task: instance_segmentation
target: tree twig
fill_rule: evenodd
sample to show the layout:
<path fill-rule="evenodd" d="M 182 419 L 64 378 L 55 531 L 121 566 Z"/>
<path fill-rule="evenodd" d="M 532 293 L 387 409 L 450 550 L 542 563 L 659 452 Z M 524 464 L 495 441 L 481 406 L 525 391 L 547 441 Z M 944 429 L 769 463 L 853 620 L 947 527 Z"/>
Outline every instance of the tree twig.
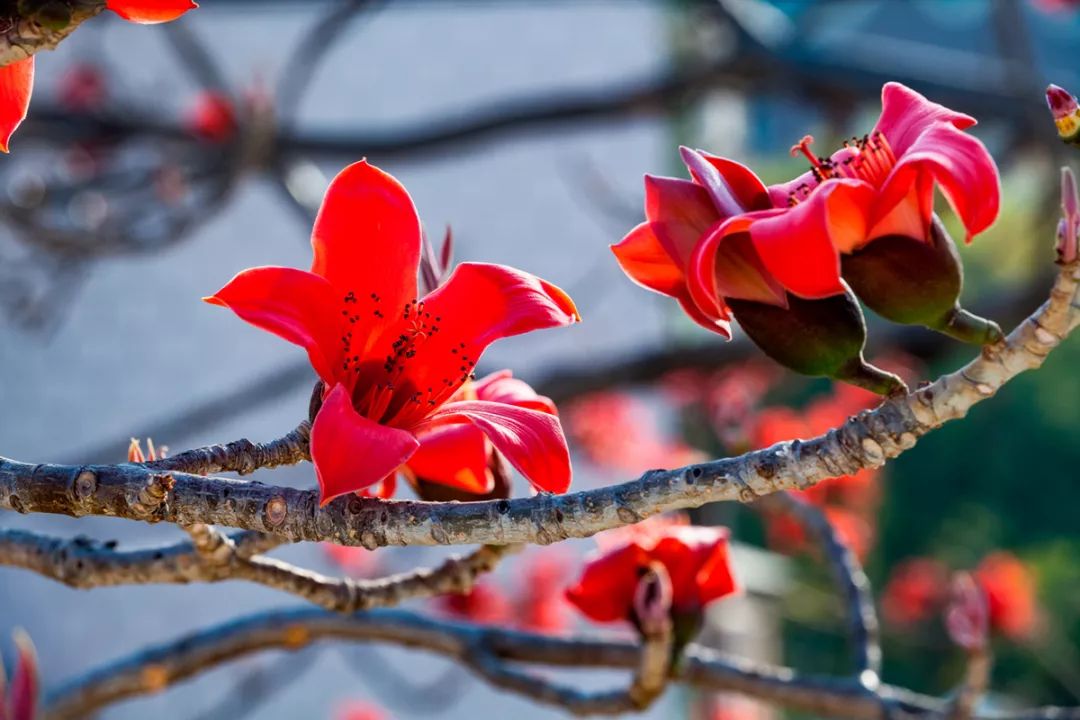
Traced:
<path fill-rule="evenodd" d="M 640 660 L 639 646 L 631 643 L 561 638 L 429 618 L 403 610 L 378 610 L 348 616 L 307 608 L 260 613 L 219 625 L 114 661 L 52 690 L 46 698 L 43 720 L 63 720 L 87 715 L 111 703 L 159 690 L 216 666 L 256 652 L 271 649 L 298 649 L 319 641 L 383 642 L 432 652 L 452 659 L 486 678 L 497 677 L 501 687 L 534 696 L 544 691 L 533 677 L 497 672 L 491 662 L 523 662 L 570 668 L 636 668 Z M 759 664 L 693 645 L 688 647 L 682 664 L 673 671 L 674 680 L 702 690 L 735 692 L 808 714 L 874 720 L 884 717 L 938 717 L 947 709 L 947 702 L 886 685 L 875 692 L 851 680 L 804 676 L 788 668 Z M 1035 708 L 1011 713 L 975 716 L 981 720 L 1079 720 L 1080 708 Z M 487 648 L 487 654 L 476 654 L 476 647 Z"/>
<path fill-rule="evenodd" d="M 224 472 L 232 472 L 242 475 L 251 473 L 255 470 L 295 464 L 310 459 L 309 446 L 311 423 L 305 420 L 283 437 L 266 443 L 253 443 L 245 438 L 222 445 L 215 445 L 186 451 L 170 457 L 142 464 L 147 468 L 159 471 L 177 471 L 200 475 Z"/>

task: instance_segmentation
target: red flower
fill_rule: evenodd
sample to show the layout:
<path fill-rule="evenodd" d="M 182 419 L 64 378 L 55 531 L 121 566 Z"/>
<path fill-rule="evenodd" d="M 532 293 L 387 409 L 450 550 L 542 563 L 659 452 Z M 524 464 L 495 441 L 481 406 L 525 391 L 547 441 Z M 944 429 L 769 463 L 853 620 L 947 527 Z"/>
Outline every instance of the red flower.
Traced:
<path fill-rule="evenodd" d="M 882 608 L 885 619 L 892 624 L 901 627 L 906 627 L 924 622 L 937 613 L 944 602 L 948 591 L 948 570 L 942 563 L 931 558 L 913 558 L 896 564 L 884 589 L 882 597 Z"/>
<path fill-rule="evenodd" d="M 516 604 L 515 613 L 517 620 L 517 626 L 525 630 L 544 633 L 556 633 L 566 629 L 568 624 L 566 597 L 562 590 L 569 568 L 569 562 L 566 556 L 554 549 L 548 549 L 534 555 L 526 563 L 520 582 L 520 595 Z"/>
<path fill-rule="evenodd" d="M 238 129 L 238 122 L 232 100 L 225 94 L 218 92 L 204 92 L 199 94 L 186 116 L 185 125 L 191 133 L 208 142 L 220 144 L 230 141 Z"/>
<path fill-rule="evenodd" d="M 21 631 L 16 631 L 14 638 L 17 654 L 15 669 L 9 686 L 5 687 L 5 679 L 2 665 L 0 665 L 0 720 L 35 720 L 39 690 L 39 677 L 36 653 L 29 637 Z"/>
<path fill-rule="evenodd" d="M 35 62 L 33 56 L 0 67 L 0 151 L 7 153 L 11 136 L 26 116 L 32 94 Z M 197 5 L 193 0 L 107 0 L 106 7 L 130 22 L 152 24 L 174 20 Z"/>
<path fill-rule="evenodd" d="M 369 577 L 373 575 L 378 567 L 378 558 L 374 552 L 361 547 L 345 546 L 324 542 L 319 545 L 329 560 L 340 568 L 348 575 L 352 577 Z"/>
<path fill-rule="evenodd" d="M 728 554 L 728 532 L 725 528 L 693 526 L 656 517 L 637 525 L 601 534 L 597 539 L 601 549 L 588 563 L 577 583 L 566 591 L 566 598 L 585 615 L 597 622 L 633 621 L 634 594 L 641 576 L 654 562 L 663 565 L 672 582 L 672 614 L 696 615 L 710 602 L 733 594 L 737 589 Z"/>
<path fill-rule="evenodd" d="M 367 701 L 349 700 L 340 704 L 335 713 L 336 720 L 389 720 L 389 715 L 381 708 Z"/>
<path fill-rule="evenodd" d="M 1029 638 L 1035 630 L 1038 622 L 1035 579 L 1025 564 L 1009 552 L 999 551 L 986 556 L 973 573 L 975 580 L 986 594 L 991 628 L 1014 640 Z"/>
<path fill-rule="evenodd" d="M 513 614 L 513 605 L 500 588 L 487 582 L 478 582 L 468 593 L 456 593 L 443 595 L 436 599 L 439 607 L 446 614 L 480 624 L 499 624 L 509 621 Z"/>
<path fill-rule="evenodd" d="M 74 66 L 62 75 L 58 84 L 58 101 L 61 106 L 74 112 L 91 112 L 100 109 L 104 103 L 108 93 L 105 76 L 101 68 L 92 64 L 84 63 Z"/>
<path fill-rule="evenodd" d="M 493 491 L 495 480 L 491 468 L 493 460 L 494 447 L 480 427 L 470 424 L 440 426 L 418 435 L 419 447 L 406 464 L 407 473 L 420 481 L 435 483 L 476 495 L 484 495 Z M 549 398 L 538 395 L 526 382 L 513 378 L 511 370 L 502 370 L 476 381 L 468 380 L 454 393 L 449 402 L 469 402 L 476 401 L 500 403 L 557 417 L 556 407 Z"/>
<path fill-rule="evenodd" d="M 311 451 L 324 505 L 335 497 L 374 485 L 409 461 L 421 445 L 417 437 L 439 428 L 473 425 L 538 489 L 564 493 L 571 480 L 569 453 L 557 418 L 547 412 L 497 401 L 453 400 L 486 347 L 497 339 L 538 329 L 568 325 L 579 319 L 575 306 L 562 290 L 529 274 L 497 264 L 461 263 L 446 283 L 419 301 L 415 298 L 422 229 L 410 196 L 394 178 L 363 161 L 345 168 L 329 186 L 313 230 L 314 261 L 310 272 L 281 266 L 246 269 L 206 301 L 232 309 L 241 318 L 306 349 L 311 363 L 327 389 L 311 431 Z"/>

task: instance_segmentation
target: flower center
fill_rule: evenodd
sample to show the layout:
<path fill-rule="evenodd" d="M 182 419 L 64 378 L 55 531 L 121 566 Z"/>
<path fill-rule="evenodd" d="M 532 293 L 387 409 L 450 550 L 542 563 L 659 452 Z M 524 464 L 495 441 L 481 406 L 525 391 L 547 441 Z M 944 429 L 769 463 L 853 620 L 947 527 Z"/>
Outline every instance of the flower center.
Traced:
<path fill-rule="evenodd" d="M 353 405 L 357 412 L 371 420 L 392 426 L 405 427 L 420 420 L 448 400 L 461 384 L 471 378 L 476 362 L 466 352 L 466 344 L 459 343 L 447 350 L 459 365 L 461 376 L 442 378 L 438 384 L 423 388 L 417 387 L 415 379 L 423 373 L 407 373 L 410 366 L 417 362 L 438 362 L 437 358 L 422 357 L 417 361 L 417 354 L 431 339 L 438 335 L 442 318 L 425 309 L 425 302 L 415 299 L 405 304 L 399 316 L 380 332 L 378 326 L 387 320 L 380 307 L 381 299 L 375 292 L 362 301 L 351 291 L 343 298 L 345 308 L 341 311 L 348 324 L 342 337 L 343 355 L 342 371 L 354 374 Z M 367 340 L 363 347 L 355 347 L 353 326 L 361 322 L 365 315 L 374 318 L 375 331 L 358 336 Z M 382 347 L 387 351 L 380 368 L 372 353 L 381 351 Z M 444 346 L 428 350 L 439 352 L 446 350 Z M 360 305 L 369 305 L 368 311 L 362 310 Z M 388 338 L 394 338 L 387 347 Z"/>
<path fill-rule="evenodd" d="M 792 156 L 804 155 L 810 162 L 813 181 L 801 184 L 788 194 L 788 206 L 793 206 L 807 199 L 815 188 L 826 179 L 843 178 L 861 180 L 879 188 L 896 164 L 896 158 L 883 132 L 876 131 L 869 135 L 844 141 L 842 149 L 829 158 L 814 156 L 809 147 L 814 141 L 812 136 L 808 135 L 790 149 Z"/>

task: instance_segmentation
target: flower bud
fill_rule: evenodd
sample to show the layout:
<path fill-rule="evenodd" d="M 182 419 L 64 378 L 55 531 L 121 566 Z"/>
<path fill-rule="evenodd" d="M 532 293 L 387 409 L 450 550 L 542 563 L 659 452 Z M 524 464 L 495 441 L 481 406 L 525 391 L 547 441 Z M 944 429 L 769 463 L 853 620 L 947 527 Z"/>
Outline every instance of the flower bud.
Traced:
<path fill-rule="evenodd" d="M 142 463 L 146 462 L 146 458 L 142 450 L 140 440 L 136 438 L 131 438 L 127 455 L 129 463 Z"/>
<path fill-rule="evenodd" d="M 1080 108 L 1076 99 L 1071 93 L 1056 85 L 1052 84 L 1047 87 L 1046 94 L 1046 100 L 1056 126 L 1059 137 L 1065 142 L 1071 144 L 1080 144 Z"/>
<path fill-rule="evenodd" d="M 662 563 L 653 561 L 639 579 L 633 596 L 633 607 L 634 619 L 642 635 L 650 637 L 659 635 L 670 630 L 673 591 L 670 577 L 666 568 Z"/>
<path fill-rule="evenodd" d="M 968 573 L 959 573 L 954 578 L 951 585 L 949 604 L 946 611 L 945 625 L 951 641 L 971 653 L 980 652 L 987 646 L 989 630 L 989 614 L 987 598 L 982 590 Z"/>
<path fill-rule="evenodd" d="M 844 381 L 882 395 L 887 395 L 908 390 L 900 378 L 866 363 L 862 355 L 866 337 L 866 324 L 861 310 L 850 290 L 846 288 L 845 293 L 815 300 L 807 300 L 788 294 L 788 308 L 746 300 L 729 299 L 728 304 L 743 330 L 763 352 L 778 363 L 801 374 L 828 377 Z"/>
<path fill-rule="evenodd" d="M 959 298 L 963 284 L 963 270 L 955 244 L 936 215 L 932 221 L 928 241 L 904 235 L 893 235 L 877 238 L 859 250 L 842 256 L 842 275 L 859 298 L 876 313 L 893 322 L 923 325 L 964 342 L 983 345 L 1000 341 L 1004 337 L 998 324 L 969 313 L 960 307 Z"/>

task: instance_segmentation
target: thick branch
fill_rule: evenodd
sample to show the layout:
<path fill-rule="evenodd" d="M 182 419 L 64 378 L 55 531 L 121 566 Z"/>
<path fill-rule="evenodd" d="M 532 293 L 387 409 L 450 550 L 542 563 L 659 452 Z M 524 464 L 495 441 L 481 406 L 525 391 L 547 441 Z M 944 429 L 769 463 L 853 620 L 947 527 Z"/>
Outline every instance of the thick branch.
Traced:
<path fill-rule="evenodd" d="M 631 524 L 656 513 L 722 501 L 749 501 L 784 490 L 808 487 L 824 479 L 879 466 L 914 446 L 918 438 L 948 421 L 963 417 L 972 406 L 994 395 L 1001 386 L 1025 370 L 1037 368 L 1080 320 L 1075 301 L 1080 266 L 1076 262 L 1060 270 L 1049 300 L 996 347 L 988 348 L 966 366 L 907 396 L 893 398 L 821 436 L 806 441 L 794 440 L 740 456 L 673 470 L 649 472 L 636 481 L 573 494 L 468 503 L 432 503 L 343 497 L 320 508 L 317 492 L 243 481 L 175 473 L 167 500 L 149 514 L 136 511 L 138 497 L 152 479 L 152 471 L 135 465 L 97 466 L 32 465 L 0 458 L 0 508 L 81 516 L 90 514 L 186 524 L 205 523 L 274 533 L 293 541 L 328 541 L 371 548 L 387 545 L 550 543 L 571 537 L 586 537 L 606 529 Z"/>
<path fill-rule="evenodd" d="M 432 619 L 408 611 L 384 610 L 345 616 L 312 609 L 299 609 L 258 614 L 210 628 L 170 643 L 149 648 L 100 668 L 53 690 L 46 698 L 44 720 L 83 717 L 111 703 L 159 690 L 216 666 L 255 652 L 271 649 L 298 649 L 313 642 L 332 639 L 359 642 L 384 642 L 431 652 L 450 658 L 504 687 L 537 698 L 543 689 L 519 672 L 494 668 L 493 662 L 526 662 L 561 667 L 634 669 L 640 661 L 640 648 L 631 643 L 568 639 Z M 736 692 L 812 715 L 875 720 L 887 715 L 918 717 L 941 714 L 948 708 L 941 700 L 886 686 L 876 693 L 853 681 L 805 677 L 788 668 L 757 664 L 691 645 L 682 664 L 673 672 L 676 680 L 703 690 Z M 1080 710 L 1060 708 L 1038 708 L 1015 713 L 980 717 L 1080 720 Z M 487 649 L 488 655 L 477 655 L 478 646 Z"/>
<path fill-rule="evenodd" d="M 71 19 L 62 29 L 49 29 L 35 20 L 18 17 L 0 17 L 0 66 L 25 59 L 43 50 L 52 50 L 84 21 L 104 11 L 105 7 L 105 0 L 70 0 Z"/>
<path fill-rule="evenodd" d="M 16 530 L 0 531 L 0 564 L 24 568 L 76 588 L 139 584 L 159 584 L 245 580 L 293 594 L 331 611 L 349 613 L 367 609 L 393 606 L 410 599 L 449 593 L 467 592 L 480 574 L 490 571 L 501 558 L 516 550 L 518 546 L 484 546 L 469 555 L 451 557 L 435 569 L 423 568 L 393 576 L 367 581 L 330 577 L 271 558 L 252 554 L 261 549 L 269 549 L 280 542 L 272 537 L 260 538 L 251 533 L 240 533 L 230 537 L 209 526 L 195 524 L 187 528 L 193 542 L 152 549 L 122 552 L 110 546 L 85 539 L 64 540 Z"/>

